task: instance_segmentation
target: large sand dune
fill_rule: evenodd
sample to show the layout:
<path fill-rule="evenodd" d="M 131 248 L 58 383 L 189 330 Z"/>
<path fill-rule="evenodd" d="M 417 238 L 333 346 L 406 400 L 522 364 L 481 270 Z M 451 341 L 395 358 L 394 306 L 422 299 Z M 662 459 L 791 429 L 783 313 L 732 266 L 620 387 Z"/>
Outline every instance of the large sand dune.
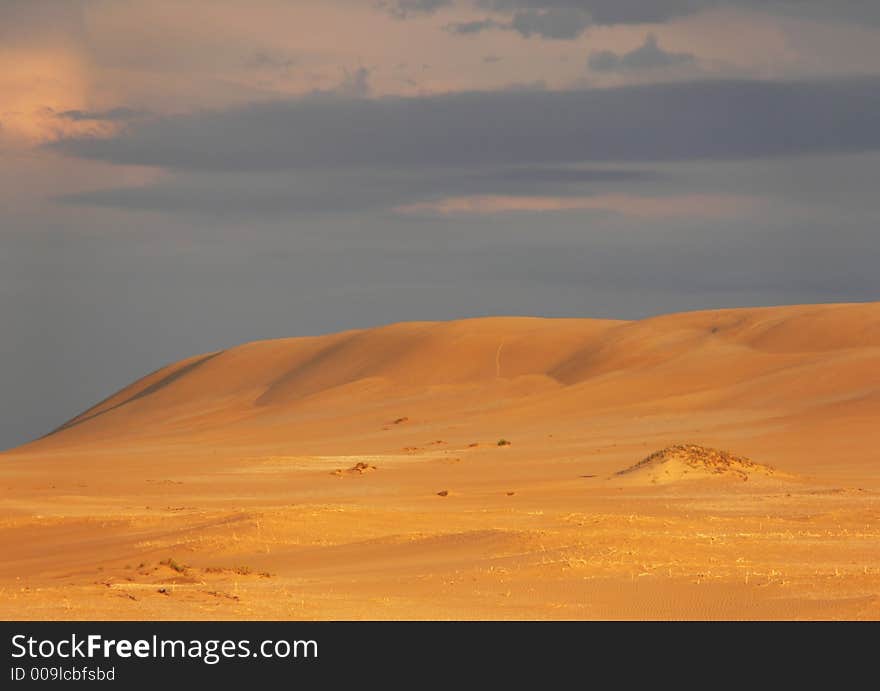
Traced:
<path fill-rule="evenodd" d="M 38 440 L 0 455 L 0 614 L 14 618 L 566 618 L 609 617 L 880 618 L 880 303 L 705 311 L 629 321 L 513 317 L 399 324 L 332 335 L 256 342 L 183 360 L 142 378 Z M 669 452 L 627 474 L 621 472 L 667 447 L 721 449 L 726 471 Z M 719 482 L 717 476 L 756 478 L 761 482 Z"/>

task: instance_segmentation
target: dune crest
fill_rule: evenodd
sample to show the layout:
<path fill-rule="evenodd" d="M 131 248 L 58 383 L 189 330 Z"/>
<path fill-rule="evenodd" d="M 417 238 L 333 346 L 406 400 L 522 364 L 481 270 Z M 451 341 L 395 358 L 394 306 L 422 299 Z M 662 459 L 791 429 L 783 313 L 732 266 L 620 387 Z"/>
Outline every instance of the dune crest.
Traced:
<path fill-rule="evenodd" d="M 147 438 L 165 443 L 216 443 L 225 446 L 259 439 L 277 445 L 273 453 L 298 453 L 303 440 L 329 440 L 342 424 L 362 437 L 404 413 L 435 424 L 469 425 L 475 435 L 488 426 L 502 436 L 508 427 L 480 418 L 508 416 L 511 423 L 574 420 L 585 413 L 620 409 L 731 410 L 792 417 L 825 406 L 850 405 L 857 423 L 875 410 L 875 394 L 880 388 L 880 303 L 715 310 L 667 315 L 635 321 L 511 317 L 404 323 L 329 335 L 254 342 L 173 363 L 132 384 L 57 429 L 28 448 L 69 448 L 73 445 L 127 445 Z"/>

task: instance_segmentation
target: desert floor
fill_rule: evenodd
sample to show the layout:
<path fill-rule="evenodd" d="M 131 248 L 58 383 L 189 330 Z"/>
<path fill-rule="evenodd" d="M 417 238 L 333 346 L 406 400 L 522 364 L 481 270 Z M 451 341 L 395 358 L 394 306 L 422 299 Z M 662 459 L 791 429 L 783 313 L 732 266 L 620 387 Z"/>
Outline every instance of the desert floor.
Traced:
<path fill-rule="evenodd" d="M 0 619 L 403 619 L 767 618 L 880 619 L 880 303 L 728 310 L 670 315 L 635 322 L 509 318 L 402 324 L 319 337 L 258 342 L 182 361 L 145 377 L 38 441 L 0 455 Z M 618 475 L 656 451 L 685 442 L 725 450 L 756 463 L 672 453 Z"/>

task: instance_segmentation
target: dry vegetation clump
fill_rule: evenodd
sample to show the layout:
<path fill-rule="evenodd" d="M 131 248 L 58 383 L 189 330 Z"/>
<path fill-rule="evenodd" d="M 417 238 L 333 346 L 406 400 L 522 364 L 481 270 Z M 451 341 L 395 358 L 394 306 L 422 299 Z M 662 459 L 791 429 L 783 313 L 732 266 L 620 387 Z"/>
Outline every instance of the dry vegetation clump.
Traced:
<path fill-rule="evenodd" d="M 662 470 L 663 474 L 682 476 L 690 474 L 695 476 L 722 475 L 733 476 L 744 481 L 752 475 L 773 475 L 776 471 L 768 466 L 756 463 L 745 457 L 734 455 L 726 451 L 693 444 L 677 444 L 654 452 L 639 462 L 623 470 L 616 472 L 615 476 L 628 476 L 644 473 L 657 473 Z"/>
<path fill-rule="evenodd" d="M 177 573 L 185 573 L 188 567 L 179 563 L 174 559 L 169 557 L 169 558 L 160 562 L 159 561 L 160 565 L 167 566 Z"/>
<path fill-rule="evenodd" d="M 364 462 L 357 462 L 356 464 L 347 470 L 339 469 L 332 471 L 331 474 L 340 477 L 346 474 L 364 474 L 376 470 L 377 466 Z"/>

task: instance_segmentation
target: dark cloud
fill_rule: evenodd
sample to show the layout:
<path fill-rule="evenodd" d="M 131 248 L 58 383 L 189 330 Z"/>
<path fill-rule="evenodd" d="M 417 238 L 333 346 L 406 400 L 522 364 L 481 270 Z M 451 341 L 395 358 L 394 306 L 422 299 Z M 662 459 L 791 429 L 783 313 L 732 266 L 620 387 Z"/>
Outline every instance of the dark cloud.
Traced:
<path fill-rule="evenodd" d="M 505 29 L 510 25 L 491 19 L 485 19 L 466 22 L 456 22 L 446 25 L 446 30 L 452 34 L 463 35 L 474 35 L 490 29 Z"/>
<path fill-rule="evenodd" d="M 267 70 L 288 71 L 295 66 L 297 61 L 293 58 L 285 55 L 266 51 L 257 51 L 244 62 L 245 67 L 250 69 Z"/>
<path fill-rule="evenodd" d="M 510 25 L 512 29 L 524 37 L 538 36 L 546 39 L 563 40 L 570 40 L 579 37 L 591 23 L 590 14 L 579 9 L 563 7 L 516 12 L 513 16 Z"/>
<path fill-rule="evenodd" d="M 372 91 L 370 83 L 371 71 L 365 67 L 359 67 L 353 70 L 345 69 L 339 82 L 330 88 L 312 90 L 309 94 L 308 99 L 316 103 L 332 101 L 346 101 L 363 99 L 369 97 Z"/>
<path fill-rule="evenodd" d="M 528 187 L 544 183 L 586 183 L 609 182 L 637 182 L 657 179 L 657 174 L 651 171 L 627 169 L 586 169 L 564 168 L 516 168 L 492 172 L 491 178 L 496 181 L 515 182 L 525 183 Z"/>
<path fill-rule="evenodd" d="M 329 92 L 335 95 L 343 97 L 356 98 L 364 98 L 370 95 L 371 89 L 369 82 L 370 76 L 370 70 L 364 67 L 360 67 L 352 71 L 346 70 L 342 80 L 339 85 Z"/>
<path fill-rule="evenodd" d="M 390 13 L 394 16 L 401 19 L 405 19 L 412 15 L 421 15 L 432 14 L 440 9 L 452 6 L 455 0 L 397 0 L 388 7 Z"/>
<path fill-rule="evenodd" d="M 523 11 L 558 13 L 561 18 L 563 12 L 578 12 L 578 22 L 586 20 L 600 25 L 654 23 L 666 21 L 673 18 L 690 14 L 705 7 L 719 4 L 722 0 L 532 0 L 477 0 L 476 5 L 485 9 L 501 12 L 523 14 Z"/>
<path fill-rule="evenodd" d="M 708 9 L 728 7 L 763 11 L 825 20 L 880 23 L 880 3 L 869 0 L 785 0 L 474 0 L 475 7 L 508 14 L 525 10 L 578 10 L 588 14 L 593 24 L 603 25 L 661 23 Z"/>
<path fill-rule="evenodd" d="M 649 33 L 641 46 L 627 53 L 619 54 L 607 50 L 592 53 L 588 61 L 589 66 L 593 71 L 613 72 L 637 71 L 641 70 L 677 66 L 695 63 L 695 56 L 690 53 L 664 51 L 658 44 L 656 36 Z"/>
<path fill-rule="evenodd" d="M 376 99 L 316 98 L 261 104 L 140 123 L 113 137 L 63 140 L 49 146 L 68 155 L 117 163 L 206 171 L 461 168 L 608 161 L 725 159 L 880 149 L 880 134 L 875 115 L 880 109 L 880 78 L 857 79 L 781 82 L 759 81 L 705 81 L 573 91 L 516 91 L 456 93 L 426 97 Z"/>
<path fill-rule="evenodd" d="M 508 21 L 500 21 L 492 18 L 463 22 L 450 23 L 445 27 L 448 32 L 462 36 L 472 36 L 488 30 L 497 30 L 514 31 L 526 39 L 535 36 L 552 40 L 572 40 L 581 36 L 591 23 L 590 14 L 577 8 L 567 7 L 553 7 L 544 9 L 527 9 L 515 12 Z"/>
<path fill-rule="evenodd" d="M 58 112 L 57 116 L 61 118 L 73 121 L 127 121 L 145 115 L 144 111 L 134 109 L 126 107 L 119 107 L 101 111 L 69 110 Z"/>
<path fill-rule="evenodd" d="M 474 171 L 440 171 L 349 174 L 344 172 L 338 173 L 207 174 L 201 173 L 185 175 L 144 187 L 106 189 L 57 197 L 56 201 L 68 204 L 152 211 L 192 213 L 224 217 L 272 217 L 296 214 L 314 214 L 359 212 L 454 196 L 481 195 L 524 195 L 547 194 L 555 196 L 583 195 L 622 185 L 639 185 L 656 180 L 658 176 L 651 171 L 627 169 L 585 169 L 533 167 Z"/>

